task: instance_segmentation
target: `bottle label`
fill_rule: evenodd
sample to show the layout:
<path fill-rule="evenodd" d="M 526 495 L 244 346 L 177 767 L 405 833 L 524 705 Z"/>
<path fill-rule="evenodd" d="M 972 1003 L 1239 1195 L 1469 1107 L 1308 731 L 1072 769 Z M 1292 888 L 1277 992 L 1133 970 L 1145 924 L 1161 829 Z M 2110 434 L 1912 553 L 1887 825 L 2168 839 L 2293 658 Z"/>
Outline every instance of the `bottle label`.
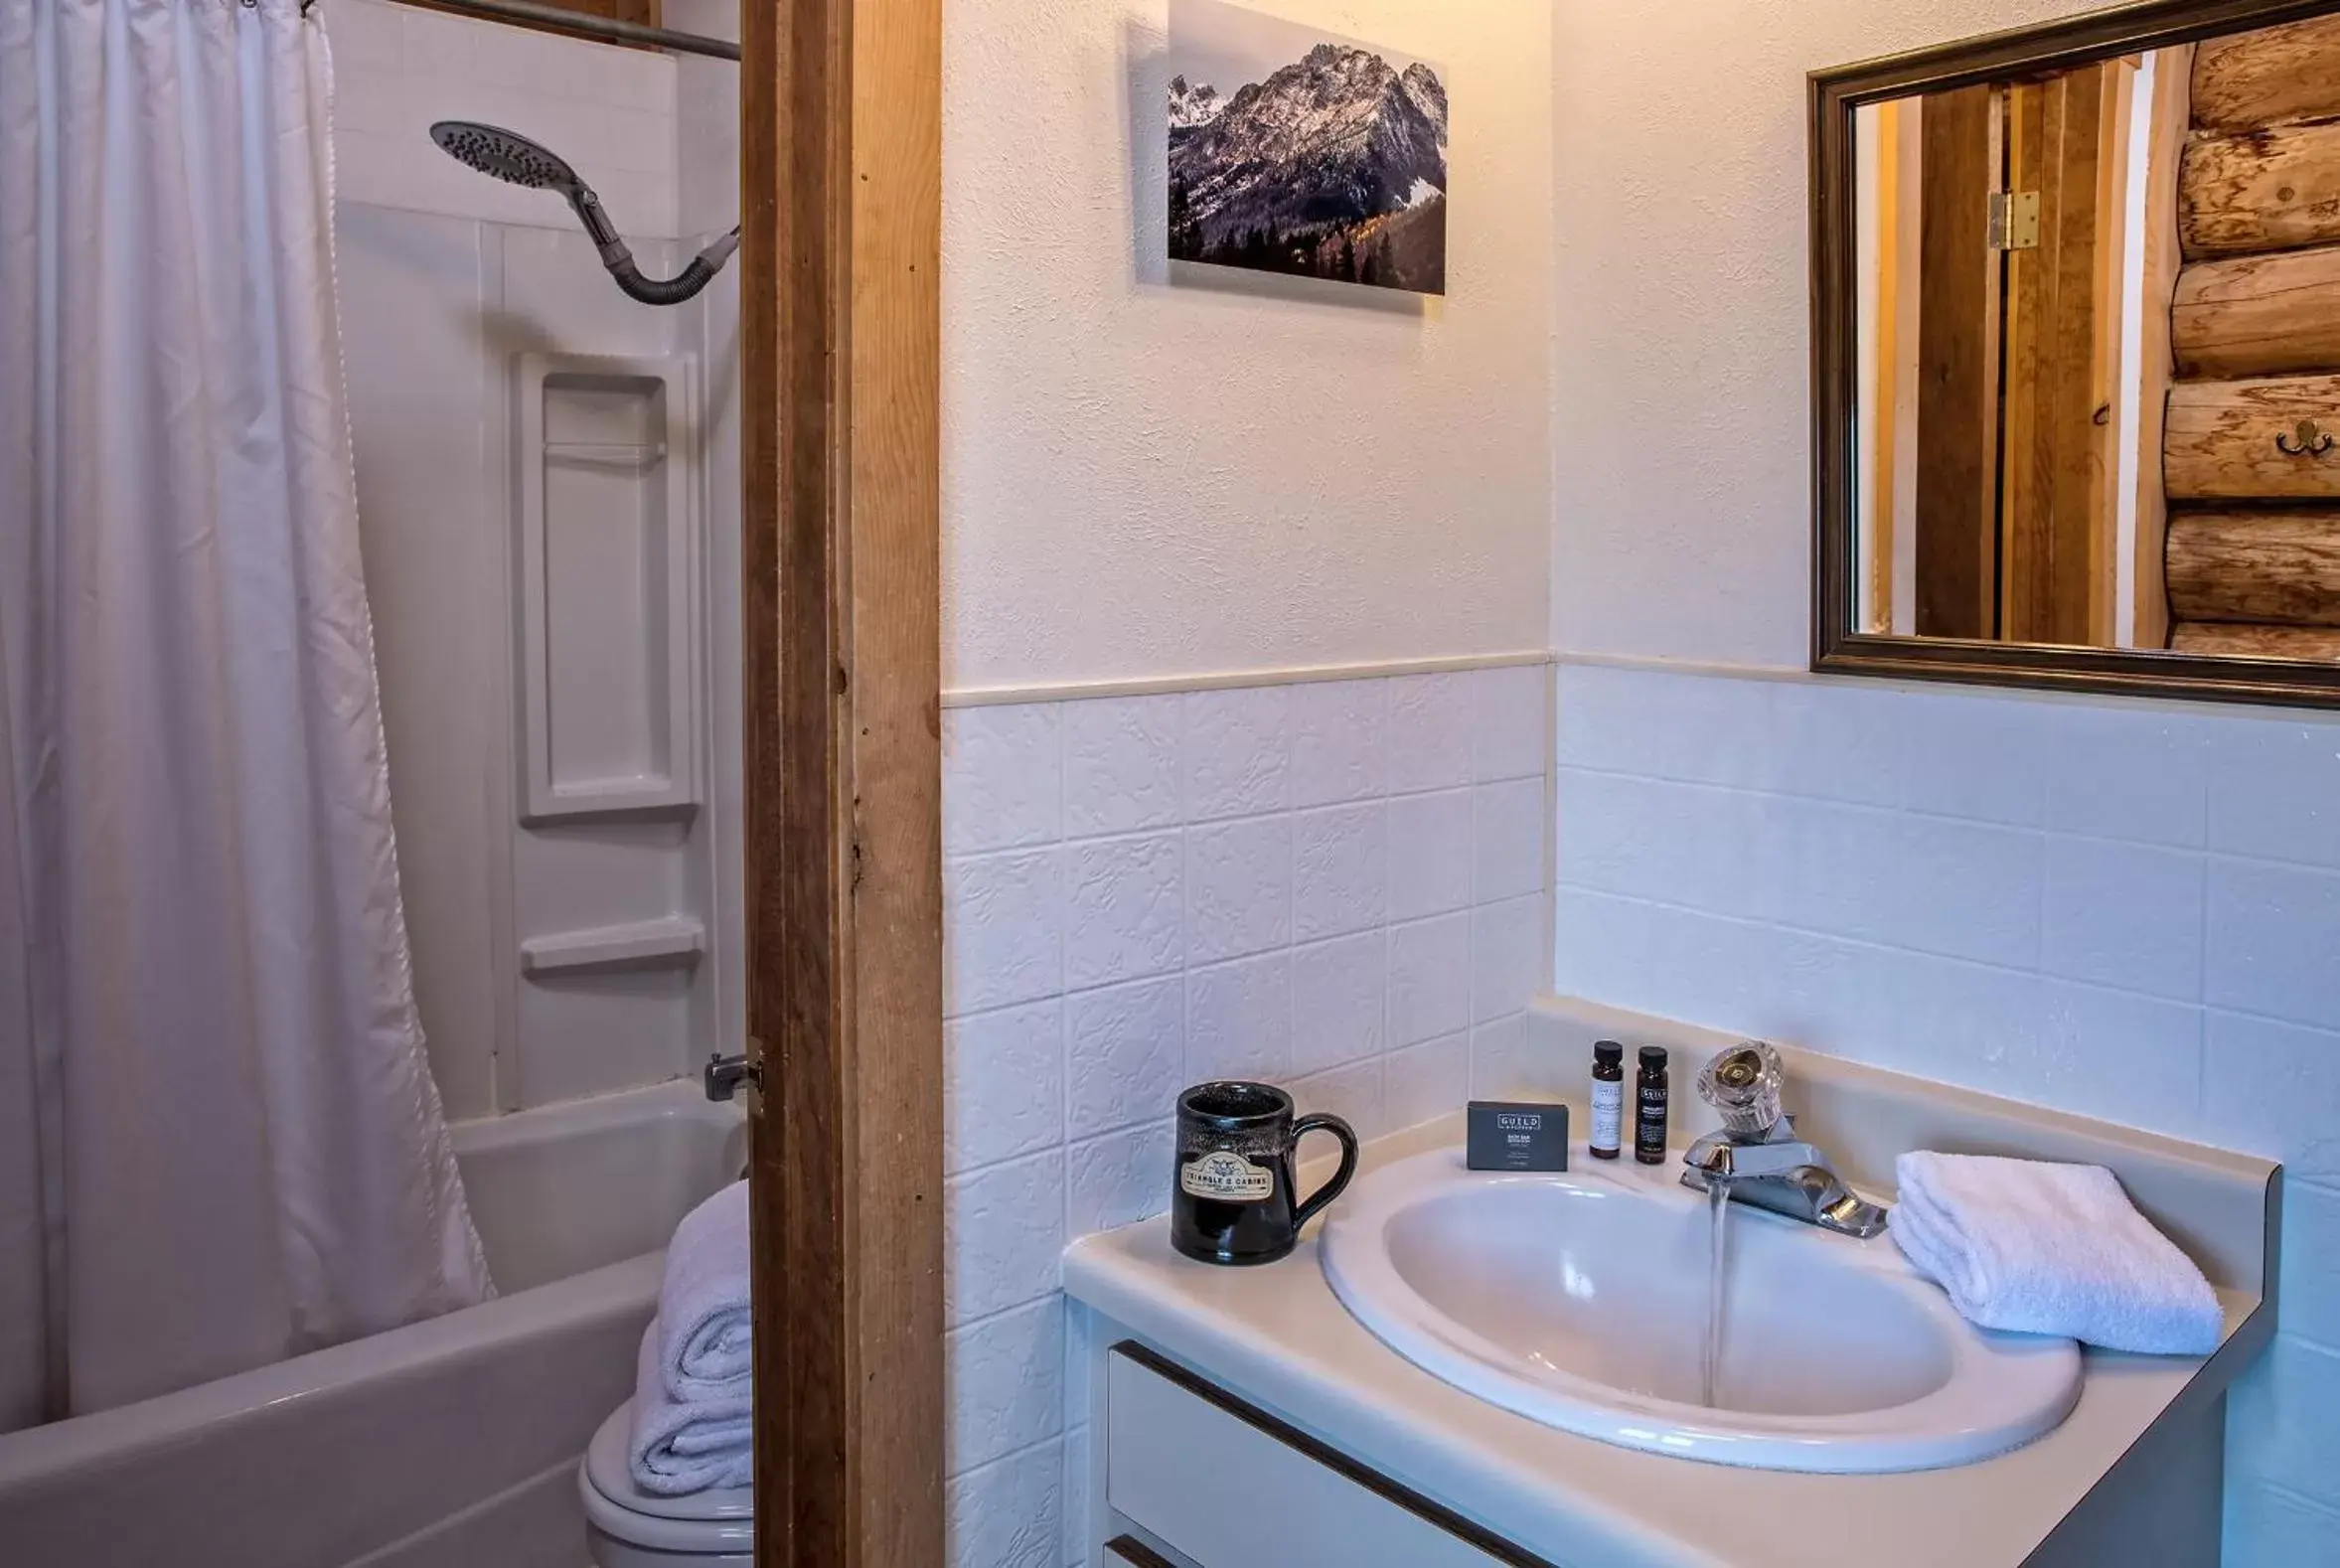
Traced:
<path fill-rule="evenodd" d="M 1638 1090 L 1637 1153 L 1643 1156 L 1662 1156 L 1666 1144 L 1668 1109 L 1668 1090 L 1654 1085 L 1644 1085 Z"/>
<path fill-rule="evenodd" d="M 1620 1147 L 1622 1133 L 1623 1081 L 1595 1080 L 1592 1085 L 1592 1127 L 1590 1143 L 1592 1148 L 1613 1151 Z"/>

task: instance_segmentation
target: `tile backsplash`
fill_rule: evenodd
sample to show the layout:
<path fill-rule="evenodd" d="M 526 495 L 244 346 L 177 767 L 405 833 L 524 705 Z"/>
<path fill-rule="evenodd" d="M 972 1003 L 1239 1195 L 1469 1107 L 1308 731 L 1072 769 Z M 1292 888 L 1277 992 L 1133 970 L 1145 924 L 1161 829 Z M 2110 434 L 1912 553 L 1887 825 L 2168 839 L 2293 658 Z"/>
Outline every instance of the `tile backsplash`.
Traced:
<path fill-rule="evenodd" d="M 1533 664 L 1434 674 L 956 708 L 945 714 L 945 793 L 952 1518 L 955 1560 L 967 1565 L 1074 1560 L 1086 1462 L 1082 1324 L 1057 1291 L 1059 1253 L 1070 1239 L 1156 1214 L 1167 1204 L 1172 1100 L 1183 1085 L 1215 1076 L 1259 1077 L 1288 1085 L 1303 1108 L 1337 1111 L 1367 1137 L 1451 1112 L 1472 1094 L 1533 1086 L 1523 1051 L 1525 1003 L 1548 982 L 1546 805 L 1550 671 Z"/>
<path fill-rule="evenodd" d="M 2323 715 L 2027 698 L 1976 692 L 1563 664 L 1557 683 L 1556 989 L 1630 1009 L 1780 1038 L 1936 1079 L 2276 1159 L 2286 1164 L 2279 1339 L 2230 1398 L 2228 1561 L 2304 1562 L 2282 1544 L 2340 1529 L 2340 1484 L 2319 1460 L 2323 1424 L 2340 1392 L 2340 1314 L 2327 1310 L 2340 1240 L 2340 719 Z"/>
<path fill-rule="evenodd" d="M 676 58 L 379 0 L 335 0 L 324 15 L 335 69 L 335 160 L 341 201 L 568 231 L 577 221 L 554 193 L 517 187 L 477 174 L 436 151 L 424 137 L 429 123 L 444 118 L 481 120 L 509 127 L 547 145 L 593 187 L 630 239 L 678 235 L 678 105 Z"/>

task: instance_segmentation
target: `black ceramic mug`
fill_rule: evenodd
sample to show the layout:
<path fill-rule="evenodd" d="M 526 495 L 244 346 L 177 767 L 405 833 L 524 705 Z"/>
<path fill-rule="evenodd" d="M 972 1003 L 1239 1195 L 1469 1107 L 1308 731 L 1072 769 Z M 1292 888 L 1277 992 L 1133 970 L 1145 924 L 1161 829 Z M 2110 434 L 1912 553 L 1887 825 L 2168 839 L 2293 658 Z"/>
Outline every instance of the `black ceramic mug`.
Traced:
<path fill-rule="evenodd" d="M 1215 1081 L 1186 1089 L 1178 1099 L 1177 1150 L 1171 1204 L 1171 1237 L 1177 1252 L 1217 1264 L 1248 1265 L 1272 1262 L 1291 1253 L 1306 1222 L 1339 1195 L 1354 1175 L 1358 1150 L 1353 1130 L 1338 1116 L 1321 1113 L 1298 1118 L 1290 1095 L 1270 1084 Z M 1298 1141 L 1310 1131 L 1330 1132 L 1342 1146 L 1341 1162 L 1335 1174 L 1304 1202 L 1296 1202 L 1293 1175 Z"/>

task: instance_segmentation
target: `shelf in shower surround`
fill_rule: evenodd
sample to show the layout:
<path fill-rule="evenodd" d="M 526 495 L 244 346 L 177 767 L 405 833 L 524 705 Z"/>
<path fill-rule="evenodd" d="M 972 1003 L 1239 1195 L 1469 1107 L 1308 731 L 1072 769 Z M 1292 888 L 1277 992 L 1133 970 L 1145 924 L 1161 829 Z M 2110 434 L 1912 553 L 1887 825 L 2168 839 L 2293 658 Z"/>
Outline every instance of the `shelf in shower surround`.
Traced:
<path fill-rule="evenodd" d="M 528 938 L 521 945 L 523 974 L 537 976 L 624 966 L 693 963 L 705 950 L 705 932 L 700 920 L 679 916 L 655 920 Z"/>
<path fill-rule="evenodd" d="M 699 804 L 697 760 L 703 748 L 702 539 L 694 445 L 694 370 L 689 356 L 629 358 L 528 354 L 517 361 L 520 413 L 516 436 L 522 570 L 519 577 L 526 820 L 532 825 L 578 817 L 687 810 Z"/>
<path fill-rule="evenodd" d="M 562 442 L 546 441 L 542 448 L 547 457 L 586 461 L 603 461 L 624 464 L 650 463 L 665 459 L 667 448 L 664 442 Z"/>

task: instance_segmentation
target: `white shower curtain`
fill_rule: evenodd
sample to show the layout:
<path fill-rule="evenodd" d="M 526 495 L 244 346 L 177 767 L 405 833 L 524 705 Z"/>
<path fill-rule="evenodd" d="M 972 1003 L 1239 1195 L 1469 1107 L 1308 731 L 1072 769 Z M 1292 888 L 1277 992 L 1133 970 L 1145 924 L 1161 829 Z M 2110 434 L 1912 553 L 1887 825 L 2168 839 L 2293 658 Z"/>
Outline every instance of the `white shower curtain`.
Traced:
<path fill-rule="evenodd" d="M 136 1400 L 476 1302 L 490 1290 L 421 1043 L 399 896 L 338 344 L 331 234 L 330 67 L 322 31 L 290 0 L 0 0 L 0 1430 Z"/>

